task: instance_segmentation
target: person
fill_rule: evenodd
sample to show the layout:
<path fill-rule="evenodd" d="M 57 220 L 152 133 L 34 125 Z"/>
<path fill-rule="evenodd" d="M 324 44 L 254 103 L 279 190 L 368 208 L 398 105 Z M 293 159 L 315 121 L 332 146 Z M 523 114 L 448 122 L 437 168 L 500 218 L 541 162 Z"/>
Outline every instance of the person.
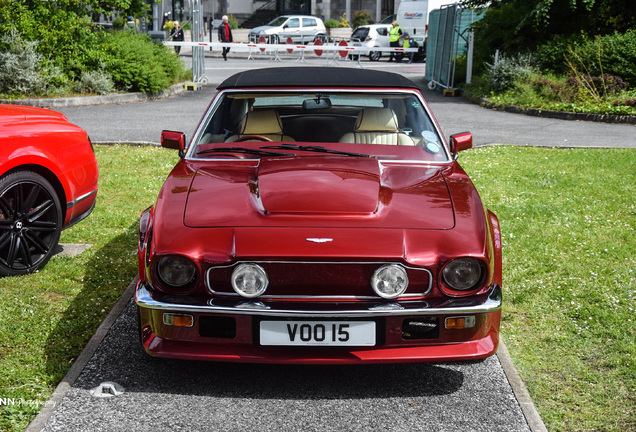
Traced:
<path fill-rule="evenodd" d="M 403 37 L 401 28 L 396 20 L 393 20 L 392 27 L 389 32 L 389 37 L 390 47 L 400 47 L 400 39 Z M 388 61 L 390 62 L 394 61 L 399 62 L 402 60 L 402 53 L 398 53 L 391 51 L 390 56 Z"/>
<path fill-rule="evenodd" d="M 127 19 L 127 21 L 125 25 L 125 29 L 135 32 L 139 31 L 138 30 L 138 27 L 136 22 L 132 16 L 128 16 Z"/>
<path fill-rule="evenodd" d="M 173 36 L 172 40 L 176 42 L 180 42 L 184 41 L 184 33 L 182 29 L 181 29 L 179 25 L 179 21 L 175 21 L 174 23 L 174 27 Z M 180 52 L 181 46 L 175 46 L 174 48 L 176 53 L 179 54 Z"/>
<path fill-rule="evenodd" d="M 225 43 L 229 43 L 233 42 L 233 38 L 231 28 L 229 24 L 229 20 L 227 15 L 222 16 L 222 23 L 218 29 L 218 37 L 219 41 Z M 227 55 L 230 51 L 230 47 L 223 47 L 222 55 L 225 61 L 227 61 Z"/>
<path fill-rule="evenodd" d="M 409 32 L 404 32 L 403 37 L 403 48 L 416 48 L 420 47 L 416 40 L 410 37 L 408 33 Z M 409 59 L 408 63 L 412 63 L 414 59 L 414 57 L 416 53 L 414 52 L 410 52 L 409 55 Z"/>

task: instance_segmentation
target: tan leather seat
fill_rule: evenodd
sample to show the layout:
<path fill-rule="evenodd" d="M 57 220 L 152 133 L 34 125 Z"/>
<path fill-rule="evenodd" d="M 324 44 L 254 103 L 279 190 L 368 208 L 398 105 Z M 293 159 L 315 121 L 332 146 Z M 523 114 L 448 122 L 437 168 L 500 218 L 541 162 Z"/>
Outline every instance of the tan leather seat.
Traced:
<path fill-rule="evenodd" d="M 341 137 L 339 142 L 344 143 L 358 143 L 375 144 L 398 145 L 415 145 L 412 139 L 407 135 L 400 132 L 396 115 L 391 108 L 367 108 L 360 111 L 356 121 L 353 133 L 348 133 Z"/>
<path fill-rule="evenodd" d="M 268 138 L 274 141 L 295 141 L 292 137 L 284 135 L 282 128 L 282 123 L 279 115 L 276 110 L 260 110 L 247 112 L 242 120 L 238 131 L 238 135 L 234 135 L 228 138 L 225 142 L 233 142 L 247 135 L 260 135 Z"/>

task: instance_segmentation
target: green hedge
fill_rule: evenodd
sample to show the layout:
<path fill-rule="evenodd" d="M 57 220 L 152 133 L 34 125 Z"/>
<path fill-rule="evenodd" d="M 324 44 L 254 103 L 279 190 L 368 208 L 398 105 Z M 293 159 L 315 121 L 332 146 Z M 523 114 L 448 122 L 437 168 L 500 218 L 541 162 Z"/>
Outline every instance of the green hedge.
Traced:
<path fill-rule="evenodd" d="M 171 84 L 177 81 L 184 74 L 184 68 L 178 57 L 163 45 L 152 43 L 148 36 L 126 31 L 111 33 L 105 33 L 101 34 L 102 55 L 101 60 L 104 66 L 104 70 L 110 74 L 117 89 L 127 91 L 136 91 L 152 93 L 157 93 L 165 89 Z"/>
<path fill-rule="evenodd" d="M 552 41 L 538 47 L 536 57 L 540 63 L 541 68 L 567 74 L 571 72 L 567 59 L 580 71 L 590 76 L 597 76 L 608 74 L 620 77 L 629 83 L 631 87 L 636 87 L 636 30 L 630 30 L 625 33 L 615 33 L 610 35 L 591 37 L 582 34 L 565 37 L 557 37 Z"/>

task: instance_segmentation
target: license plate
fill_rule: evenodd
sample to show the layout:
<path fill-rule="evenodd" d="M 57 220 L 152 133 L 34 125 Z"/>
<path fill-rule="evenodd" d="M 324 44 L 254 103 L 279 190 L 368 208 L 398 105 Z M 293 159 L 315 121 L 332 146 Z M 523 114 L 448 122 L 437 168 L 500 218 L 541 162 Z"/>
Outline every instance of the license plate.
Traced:
<path fill-rule="evenodd" d="M 375 346 L 376 325 L 375 321 L 260 321 L 260 345 L 294 346 L 298 345 L 311 346 Z"/>

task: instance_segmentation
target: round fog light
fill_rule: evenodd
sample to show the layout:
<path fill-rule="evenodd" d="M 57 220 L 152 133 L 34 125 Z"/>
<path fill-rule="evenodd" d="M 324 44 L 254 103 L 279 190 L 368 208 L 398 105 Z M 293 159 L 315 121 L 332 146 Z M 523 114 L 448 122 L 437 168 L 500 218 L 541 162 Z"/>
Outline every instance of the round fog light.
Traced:
<path fill-rule="evenodd" d="M 406 270 L 401 266 L 394 264 L 387 264 L 375 270 L 371 280 L 372 287 L 376 294 L 385 299 L 394 299 L 402 295 L 406 291 L 409 282 Z"/>
<path fill-rule="evenodd" d="M 263 268 L 256 264 L 241 264 L 234 269 L 231 279 L 231 283 L 234 290 L 240 295 L 247 298 L 254 298 L 259 296 L 264 293 L 267 288 L 269 282 L 267 274 Z"/>

